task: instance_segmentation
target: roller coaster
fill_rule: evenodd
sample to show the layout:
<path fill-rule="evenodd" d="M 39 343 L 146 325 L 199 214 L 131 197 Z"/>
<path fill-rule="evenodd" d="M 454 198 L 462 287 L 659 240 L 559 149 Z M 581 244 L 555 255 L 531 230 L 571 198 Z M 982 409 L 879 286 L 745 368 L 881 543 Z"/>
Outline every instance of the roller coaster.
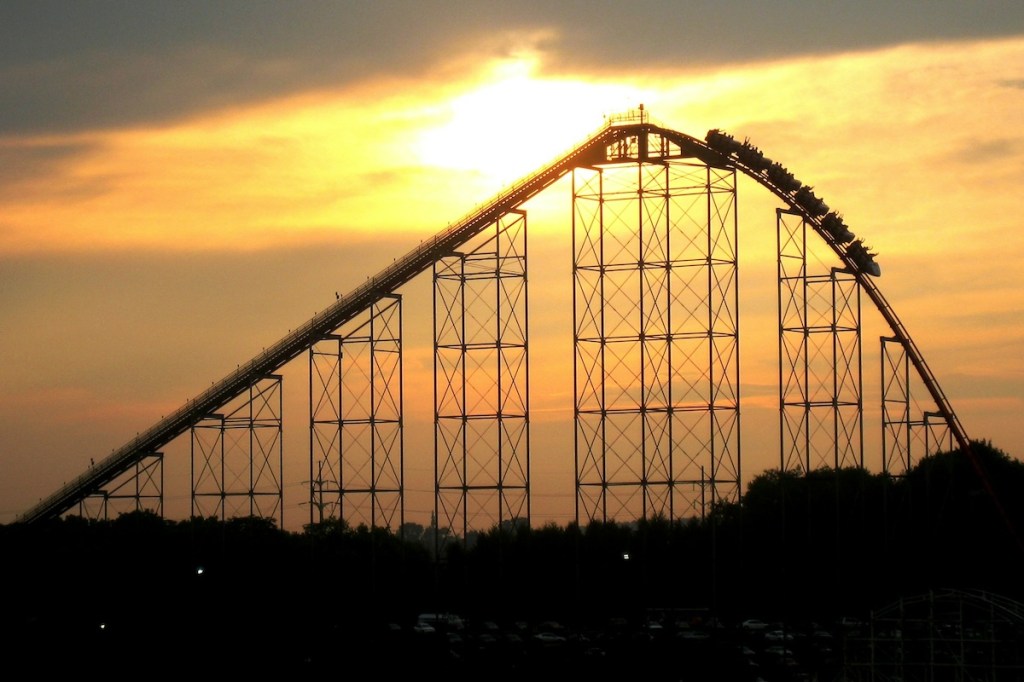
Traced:
<path fill-rule="evenodd" d="M 145 458 L 151 456 L 269 376 L 399 290 L 412 279 L 430 269 L 500 221 L 521 211 L 523 204 L 575 169 L 598 169 L 614 165 L 662 165 L 684 160 L 713 172 L 744 174 L 768 190 L 788 207 L 786 211 L 819 236 L 835 254 L 841 266 L 834 269 L 848 277 L 865 293 L 891 330 L 891 339 L 903 352 L 935 404 L 935 413 L 959 448 L 970 457 L 970 441 L 939 384 L 911 336 L 878 286 L 881 270 L 875 255 L 814 190 L 745 139 L 742 143 L 720 129 L 710 130 L 703 140 L 653 123 L 641 107 L 640 112 L 611 118 L 591 136 L 550 163 L 512 185 L 469 214 L 423 242 L 350 291 L 336 297 L 334 303 L 165 417 L 25 512 L 18 520 L 29 524 L 61 516 L 120 477 L 127 475 Z M 601 479 L 601 489 L 605 495 L 613 481 Z M 597 411 L 606 419 L 608 410 L 601 406 Z M 666 410 L 670 416 L 679 409 L 669 405 Z M 583 474 L 577 475 L 577 485 L 585 483 Z M 638 480 L 648 481 L 646 472 Z M 601 264 L 601 276 L 608 269 Z"/>

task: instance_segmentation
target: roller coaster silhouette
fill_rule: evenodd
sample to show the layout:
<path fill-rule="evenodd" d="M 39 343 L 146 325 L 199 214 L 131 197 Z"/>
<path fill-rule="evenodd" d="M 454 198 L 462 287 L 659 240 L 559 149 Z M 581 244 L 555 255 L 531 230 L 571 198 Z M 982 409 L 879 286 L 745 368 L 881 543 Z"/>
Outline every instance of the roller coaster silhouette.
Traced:
<path fill-rule="evenodd" d="M 780 336 L 781 467 L 791 469 L 862 464 L 859 295 L 865 293 L 892 333 L 883 339 L 883 466 L 897 474 L 909 467 L 909 433 L 937 429 L 969 458 L 972 443 L 917 346 L 876 283 L 882 272 L 874 254 L 814 190 L 749 142 L 714 129 L 701 140 L 654 123 L 642 108 L 611 118 L 586 140 L 419 245 L 352 290 L 335 294 L 333 304 L 26 511 L 18 520 L 29 524 L 62 516 L 126 478 L 138 481 L 142 464 L 179 436 L 198 429 L 237 399 L 246 400 L 249 432 L 257 427 L 252 404 L 274 400 L 259 387 L 289 362 L 308 352 L 312 367 L 319 343 L 355 339 L 338 331 L 365 318 L 375 321 L 414 277 L 435 269 L 435 341 L 435 520 L 457 534 L 469 530 L 474 509 L 498 524 L 530 520 L 529 421 L 525 309 L 525 202 L 568 174 L 573 173 L 576 472 L 576 520 L 631 516 L 700 514 L 717 500 L 737 499 L 740 492 L 738 324 L 735 194 L 737 173 L 752 179 L 778 197 Z M 331 428 L 334 436 L 357 422 L 378 434 L 390 423 L 391 438 L 401 440 L 400 362 L 374 389 L 373 406 L 357 419 L 336 413 L 324 421 L 311 416 L 311 429 Z M 390 485 L 384 485 L 378 469 L 357 492 L 388 512 L 370 519 L 374 525 L 397 525 L 403 521 L 401 464 L 392 463 Z M 500 298 L 485 312 L 490 336 L 483 341 L 466 330 L 466 297 L 479 274 Z M 474 380 L 465 360 L 477 351 L 491 353 L 485 390 L 498 393 L 479 414 L 460 396 Z M 357 491 L 340 480 L 341 461 L 333 472 L 315 471 L 310 453 L 310 507 L 324 511 L 323 492 L 337 502 Z M 837 265 L 821 276 L 807 272 L 806 234 L 817 235 L 835 254 Z M 910 369 L 935 404 L 922 417 L 908 413 Z M 822 348 L 833 347 L 824 375 L 815 380 L 813 337 L 820 332 Z M 814 322 L 812 290 L 831 290 L 823 327 Z M 267 512 L 250 503 L 257 516 L 279 515 L 282 488 L 276 475 L 268 489 L 275 502 Z M 216 480 L 211 514 L 226 515 L 227 480 Z M 382 381 L 396 391 L 392 415 L 380 415 Z M 193 475 L 193 513 L 203 514 L 198 475 Z M 481 470 L 495 469 L 482 483 L 467 472 L 474 461 Z M 824 449 L 812 443 L 822 424 L 830 424 Z M 221 413 L 214 425 L 222 440 L 227 421 Z M 342 391 L 335 383 L 320 382 L 323 394 Z M 400 352 L 400 332 L 387 337 Z M 131 500 L 138 509 L 147 506 L 141 494 Z M 371 465 L 379 468 L 388 457 L 384 452 Z M 811 449 L 831 453 L 814 460 Z M 509 294 L 509 277 L 520 288 Z M 192 467 L 213 469 L 208 460 Z"/>

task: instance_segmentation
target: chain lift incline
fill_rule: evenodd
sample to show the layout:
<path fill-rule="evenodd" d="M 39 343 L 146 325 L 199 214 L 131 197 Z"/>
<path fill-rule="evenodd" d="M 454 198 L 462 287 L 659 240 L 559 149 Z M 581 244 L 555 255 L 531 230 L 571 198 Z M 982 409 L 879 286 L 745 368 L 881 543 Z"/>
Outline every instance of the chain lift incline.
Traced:
<path fill-rule="evenodd" d="M 673 157 L 694 158 L 714 167 L 736 168 L 769 190 L 805 219 L 836 253 L 848 271 L 854 275 L 905 350 L 962 451 L 971 456 L 970 443 L 949 402 L 916 345 L 874 281 L 880 271 L 871 254 L 812 191 L 746 141 L 741 144 L 728 135 L 712 129 L 704 141 L 651 123 L 641 104 L 639 112 L 611 118 L 589 138 L 538 171 L 518 181 L 457 222 L 422 243 L 337 300 L 333 304 L 160 421 L 119 448 L 23 514 L 17 521 L 28 523 L 59 517 L 80 501 L 94 493 L 167 444 L 364 311 L 432 266 L 435 261 L 450 253 L 576 168 L 611 162 L 657 162 L 666 157 L 665 140 L 679 147 L 671 152 Z M 649 140 L 656 137 L 663 143 L 659 149 L 649 149 Z M 636 150 L 624 156 L 621 149 Z"/>

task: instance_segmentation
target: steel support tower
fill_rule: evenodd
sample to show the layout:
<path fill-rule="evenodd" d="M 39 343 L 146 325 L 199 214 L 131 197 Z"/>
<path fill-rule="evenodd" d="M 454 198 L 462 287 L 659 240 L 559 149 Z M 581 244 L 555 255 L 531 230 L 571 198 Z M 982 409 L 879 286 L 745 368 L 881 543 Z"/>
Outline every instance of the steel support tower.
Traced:
<path fill-rule="evenodd" d="M 98 491 L 82 499 L 78 506 L 78 515 L 89 520 L 106 520 L 124 513 L 147 511 L 161 517 L 164 513 L 163 506 L 163 453 L 157 452 L 139 460 L 124 474 L 112 482 L 111 486 Z"/>
<path fill-rule="evenodd" d="M 911 373 L 911 363 L 905 346 L 898 338 L 882 336 L 880 340 L 881 350 L 881 369 L 882 467 L 884 473 L 897 477 L 905 475 L 914 465 L 914 455 L 927 456 L 942 450 L 953 450 L 956 446 L 947 422 L 939 411 L 920 411 L 919 415 L 914 414 L 916 404 L 912 397 L 915 374 Z"/>
<path fill-rule="evenodd" d="M 672 520 L 705 515 L 716 501 L 736 501 L 740 493 L 738 276 L 737 272 L 736 170 L 684 159 L 668 140 L 651 135 L 624 139 L 608 156 L 613 162 L 573 170 L 574 379 L 576 523 L 638 520 L 658 517 Z"/>
<path fill-rule="evenodd" d="M 780 470 L 806 473 L 823 468 L 863 468 L 863 418 L 861 351 L 861 307 L 860 286 L 855 276 L 842 268 L 832 268 L 826 273 L 811 274 L 808 270 L 808 223 L 799 212 L 776 208 L 777 222 L 778 272 L 780 446 Z"/>
<path fill-rule="evenodd" d="M 224 520 L 250 516 L 273 520 L 283 528 L 282 376 L 269 375 L 251 385 L 248 391 L 227 412 L 208 415 L 191 427 L 192 516 Z"/>
<path fill-rule="evenodd" d="M 882 271 L 868 248 L 808 186 L 749 142 L 713 129 L 701 140 L 653 123 L 643 111 L 612 117 L 589 137 L 419 244 L 250 359 L 117 448 L 26 511 L 18 520 L 29 523 L 55 518 L 108 491 L 141 462 L 191 431 L 192 515 L 280 517 L 282 507 L 281 369 L 317 344 L 311 363 L 325 362 L 325 377 L 357 351 L 331 337 L 421 274 L 434 269 L 435 399 L 435 531 L 464 537 L 493 523 L 530 522 L 529 437 L 526 323 L 526 250 L 524 204 L 567 175 L 572 174 L 575 501 L 577 522 L 704 515 L 717 501 L 740 499 L 740 443 L 736 180 L 740 175 L 761 185 L 784 203 L 800 248 L 806 255 L 804 233 L 809 226 L 839 264 L 825 277 L 807 275 L 805 254 L 780 278 L 780 299 L 798 312 L 779 324 L 794 340 L 780 348 L 784 436 L 780 459 L 788 469 L 861 465 L 859 298 L 863 292 L 887 325 L 902 357 L 885 363 L 886 468 L 904 470 L 911 465 L 909 432 L 922 433 L 926 453 L 949 437 L 987 480 L 964 429 L 918 347 L 877 284 Z M 358 432 L 375 441 L 364 453 L 381 453 L 383 428 L 401 431 L 377 403 L 375 416 L 321 406 L 327 380 L 311 389 L 311 427 L 328 435 L 311 435 L 308 495 L 326 513 L 329 495 L 370 495 L 388 488 L 372 454 L 364 487 L 342 470 L 341 442 Z M 919 387 L 935 404 L 918 422 L 904 406 Z M 380 504 L 370 503 L 369 524 L 392 523 Z M 835 365 L 822 372 L 818 363 L 831 354 Z M 505 232 L 521 222 L 521 239 Z"/>
<path fill-rule="evenodd" d="M 524 211 L 514 210 L 501 217 L 468 249 L 443 256 L 433 266 L 434 404 L 435 547 L 453 540 L 467 540 L 472 532 L 530 523 L 529 356 L 528 348 L 527 221 Z"/>
<path fill-rule="evenodd" d="M 365 314 L 312 346 L 309 351 L 310 459 L 310 524 L 336 518 L 353 527 L 361 525 L 399 532 L 404 523 L 404 465 L 402 343 L 402 297 L 392 293 L 375 302 Z"/>

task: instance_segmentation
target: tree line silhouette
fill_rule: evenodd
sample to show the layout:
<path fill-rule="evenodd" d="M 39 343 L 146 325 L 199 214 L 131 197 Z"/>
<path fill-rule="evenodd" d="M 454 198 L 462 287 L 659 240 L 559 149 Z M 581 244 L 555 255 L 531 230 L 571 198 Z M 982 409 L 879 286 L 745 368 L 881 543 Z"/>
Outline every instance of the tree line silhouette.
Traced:
<path fill-rule="evenodd" d="M 512 523 L 474 534 L 464 542 L 445 542 L 437 555 L 431 530 L 410 523 L 398 533 L 330 520 L 290 533 L 261 518 L 167 520 L 141 511 L 106 521 L 90 521 L 74 516 L 35 525 L 0 525 L 3 584 L 7 592 L 2 639 L 8 651 L 51 664 L 54 649 L 77 664 L 117 659 L 123 665 L 151 663 L 154 646 L 177 654 L 165 656 L 167 668 L 191 666 L 200 655 L 237 665 L 240 649 L 253 669 L 330 650 L 365 655 L 381 633 L 409 628 L 423 612 L 458 613 L 470 622 L 529 623 L 552 621 L 575 627 L 641 622 L 657 609 L 674 610 L 729 624 L 751 616 L 779 622 L 832 622 L 845 615 L 862 617 L 904 595 L 945 588 L 981 589 L 1024 600 L 1024 554 L 1018 530 L 1024 526 L 1024 465 L 987 442 L 975 441 L 976 466 L 959 450 L 925 457 L 902 478 L 855 469 L 797 472 L 767 471 L 750 482 L 740 502 L 719 504 L 704 518 L 540 526 Z"/>

